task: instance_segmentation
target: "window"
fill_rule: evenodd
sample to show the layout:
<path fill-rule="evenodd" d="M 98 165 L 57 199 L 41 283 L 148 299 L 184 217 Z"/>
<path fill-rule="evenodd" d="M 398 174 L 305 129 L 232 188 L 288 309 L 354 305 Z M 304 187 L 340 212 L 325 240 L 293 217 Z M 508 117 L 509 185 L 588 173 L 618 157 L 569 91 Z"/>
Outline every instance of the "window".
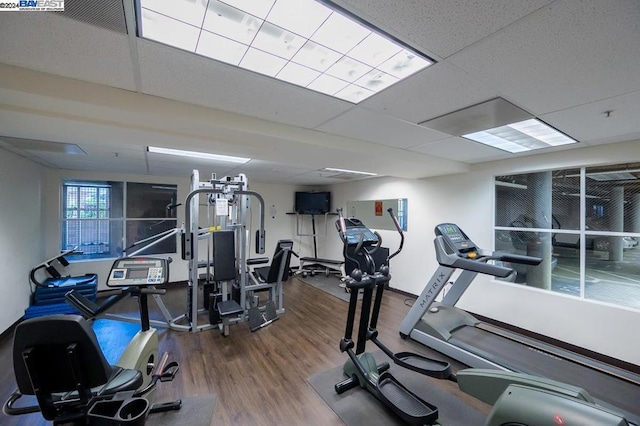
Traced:
<path fill-rule="evenodd" d="M 62 237 L 61 242 L 62 250 L 76 248 L 76 254 L 69 256 L 69 260 L 86 259 L 115 258 L 120 257 L 129 248 L 136 250 L 149 245 L 143 254 L 176 253 L 176 240 L 174 236 L 152 246 L 153 239 L 140 245 L 135 244 L 140 240 L 148 238 L 170 229 L 175 229 L 177 224 L 175 209 L 167 209 L 167 205 L 176 203 L 177 189 L 176 185 L 160 185 L 141 183 L 130 183 L 103 181 L 64 181 L 63 186 L 63 196 L 61 220 Z"/>
<path fill-rule="evenodd" d="M 397 216 L 400 226 L 403 231 L 407 231 L 408 213 L 408 199 L 404 198 L 398 200 L 398 209 Z"/>
<path fill-rule="evenodd" d="M 640 282 L 637 278 L 637 266 L 640 262 L 640 164 L 559 170 L 495 177 L 495 250 L 542 257 L 543 261 L 539 266 L 511 265 L 517 273 L 508 279 L 518 283 L 578 297 L 640 309 Z"/>

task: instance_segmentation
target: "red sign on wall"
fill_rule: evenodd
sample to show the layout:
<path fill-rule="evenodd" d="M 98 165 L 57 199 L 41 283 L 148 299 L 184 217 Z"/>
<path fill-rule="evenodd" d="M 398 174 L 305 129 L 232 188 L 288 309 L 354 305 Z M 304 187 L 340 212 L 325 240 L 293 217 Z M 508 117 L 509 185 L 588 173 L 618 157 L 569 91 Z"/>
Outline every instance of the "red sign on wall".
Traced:
<path fill-rule="evenodd" d="M 375 201 L 375 216 L 382 216 L 383 214 L 383 201 Z"/>

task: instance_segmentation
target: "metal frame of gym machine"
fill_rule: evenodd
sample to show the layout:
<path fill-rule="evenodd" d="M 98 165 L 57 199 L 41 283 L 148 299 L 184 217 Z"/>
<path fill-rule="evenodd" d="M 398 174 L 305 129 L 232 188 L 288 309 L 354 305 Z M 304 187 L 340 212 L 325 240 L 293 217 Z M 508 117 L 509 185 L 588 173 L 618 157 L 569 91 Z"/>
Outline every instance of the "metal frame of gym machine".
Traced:
<path fill-rule="evenodd" d="M 185 200 L 185 219 L 184 250 L 185 258 L 189 264 L 189 272 L 188 285 L 190 289 L 190 299 L 187 303 L 190 308 L 190 312 L 171 319 L 169 323 L 170 328 L 180 331 L 201 331 L 219 327 L 210 323 L 198 325 L 198 314 L 204 312 L 198 308 L 198 282 L 199 278 L 198 265 L 198 246 L 197 241 L 199 218 L 199 194 L 210 194 L 212 200 L 223 200 L 231 205 L 231 213 L 227 218 L 223 218 L 222 229 L 234 229 L 236 244 L 236 266 L 239 270 L 240 282 L 240 304 L 244 313 L 236 319 L 231 319 L 230 323 L 244 321 L 248 315 L 247 300 L 247 293 L 265 285 L 249 285 L 249 273 L 247 263 L 247 240 L 246 229 L 247 211 L 250 206 L 249 197 L 253 196 L 259 201 L 260 209 L 260 228 L 257 233 L 256 248 L 257 253 L 264 254 L 265 248 L 264 214 L 265 208 L 264 200 L 259 193 L 248 190 L 248 181 L 244 173 L 232 178 L 227 176 L 217 180 L 214 174 L 209 182 L 200 182 L 198 170 L 193 170 L 191 178 L 191 190 Z M 282 287 L 277 290 L 278 307 L 276 313 L 284 313 L 282 298 Z M 223 289 L 223 298 L 228 295 Z M 186 324 L 178 323 L 186 319 Z M 226 223 L 230 217 L 231 223 Z"/>
<path fill-rule="evenodd" d="M 150 324 L 168 328 L 178 331 L 188 331 L 197 332 L 222 327 L 218 324 L 198 324 L 198 314 L 206 312 L 198 308 L 199 280 L 198 241 L 214 232 L 217 227 L 211 226 L 199 230 L 199 194 L 209 194 L 207 202 L 217 199 L 223 199 L 226 203 L 231 202 L 233 212 L 228 216 L 235 220 L 229 224 L 225 218 L 222 228 L 234 229 L 236 266 L 239 270 L 240 284 L 240 304 L 244 312 L 240 317 L 227 320 L 227 324 L 246 320 L 248 315 L 247 292 L 264 289 L 275 286 L 256 282 L 249 272 L 247 261 L 247 238 L 246 231 L 247 211 L 250 206 L 249 197 L 254 196 L 259 201 L 260 209 L 259 213 L 260 225 L 256 239 L 256 252 L 263 255 L 265 251 L 265 239 L 264 218 L 265 206 L 263 197 L 258 193 L 247 189 L 248 181 L 244 173 L 234 177 L 225 177 L 217 180 L 214 173 L 211 180 L 207 182 L 200 182 L 199 171 L 194 169 L 191 176 L 190 191 L 184 202 L 185 210 L 185 222 L 182 227 L 165 231 L 155 236 L 136 242 L 137 245 L 158 238 L 153 242 L 127 255 L 131 256 L 141 252 L 151 246 L 179 234 L 184 236 L 183 246 L 184 260 L 188 260 L 188 284 L 187 313 L 173 317 L 160 296 L 156 294 L 152 295 L 165 320 L 150 320 Z M 282 286 L 278 284 L 277 288 L 272 288 L 272 299 L 276 304 L 276 314 L 284 313 Z M 105 317 L 131 322 L 139 322 L 139 319 L 116 314 L 106 313 Z M 224 287 L 223 298 L 228 293 Z M 209 267 L 209 259 L 207 259 L 207 274 Z M 250 279 L 254 284 L 248 284 Z"/>

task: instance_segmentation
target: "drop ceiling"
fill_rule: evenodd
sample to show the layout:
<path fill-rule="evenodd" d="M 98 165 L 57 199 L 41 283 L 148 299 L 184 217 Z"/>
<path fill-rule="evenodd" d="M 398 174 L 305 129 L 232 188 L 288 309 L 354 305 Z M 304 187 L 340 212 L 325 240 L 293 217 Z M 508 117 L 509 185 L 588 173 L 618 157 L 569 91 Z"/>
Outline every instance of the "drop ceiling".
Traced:
<path fill-rule="evenodd" d="M 206 174 L 246 173 L 250 180 L 301 185 L 326 185 L 359 178 L 321 170 L 325 167 L 363 170 L 385 176 L 417 178 L 468 171 L 474 164 L 528 155 L 507 153 L 417 124 L 499 96 L 581 142 L 575 145 L 544 149 L 550 152 L 640 139 L 640 3 L 635 0 L 557 0 L 446 2 L 435 0 L 342 0 L 335 3 L 438 62 L 356 105 L 135 36 L 134 6 L 131 0 L 65 0 L 65 13 L 15 12 L 0 14 L 0 148 L 22 155 L 48 167 L 155 175 L 188 176 L 194 167 Z M 147 145 L 249 157 L 253 160 L 241 165 L 171 157 L 146 152 Z M 84 154 L 69 154 L 60 144 L 76 145 Z M 59 144 L 43 149 L 46 142 Z"/>

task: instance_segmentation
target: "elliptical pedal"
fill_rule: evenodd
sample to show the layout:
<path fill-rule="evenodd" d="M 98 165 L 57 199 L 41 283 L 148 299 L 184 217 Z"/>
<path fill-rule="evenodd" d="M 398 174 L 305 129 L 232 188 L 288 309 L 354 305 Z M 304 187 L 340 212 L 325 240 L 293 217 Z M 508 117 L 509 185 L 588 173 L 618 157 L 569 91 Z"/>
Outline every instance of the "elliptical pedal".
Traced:
<path fill-rule="evenodd" d="M 437 407 L 423 400 L 413 393 L 399 382 L 390 373 L 386 372 L 380 376 L 378 383 L 378 390 L 380 398 L 387 407 L 391 409 L 401 418 L 407 423 L 413 425 L 431 425 L 437 422 L 438 416 L 438 411 Z"/>

